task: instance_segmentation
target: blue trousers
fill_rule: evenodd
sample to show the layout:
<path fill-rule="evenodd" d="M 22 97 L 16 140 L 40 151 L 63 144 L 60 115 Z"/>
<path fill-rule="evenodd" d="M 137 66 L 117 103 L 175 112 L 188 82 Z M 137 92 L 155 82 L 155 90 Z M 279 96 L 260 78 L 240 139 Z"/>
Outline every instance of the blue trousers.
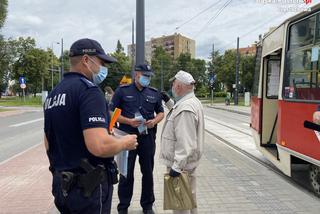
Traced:
<path fill-rule="evenodd" d="M 129 152 L 128 161 L 128 171 L 127 178 L 121 175 L 118 187 L 118 194 L 120 202 L 117 208 L 119 210 L 126 210 L 130 205 L 133 193 L 134 177 L 134 171 L 135 163 L 137 155 L 139 156 L 139 162 L 142 175 L 142 190 L 140 200 L 140 204 L 143 209 L 152 209 L 152 206 L 155 200 L 154 193 L 153 173 L 154 163 L 154 158 L 156 146 L 155 145 L 155 132 L 153 128 L 148 135 L 142 135 L 138 136 L 138 145 L 137 149 Z"/>
<path fill-rule="evenodd" d="M 75 185 L 69 192 L 67 196 L 63 196 L 61 188 L 61 183 L 60 176 L 54 174 L 53 178 L 52 193 L 54 197 L 54 202 L 56 206 L 60 213 L 65 214 L 73 213 L 90 214 L 110 214 L 111 210 L 112 198 L 113 188 L 112 184 L 108 184 L 108 182 L 104 182 L 97 187 L 89 198 L 84 197 L 82 192 L 80 188 Z"/>

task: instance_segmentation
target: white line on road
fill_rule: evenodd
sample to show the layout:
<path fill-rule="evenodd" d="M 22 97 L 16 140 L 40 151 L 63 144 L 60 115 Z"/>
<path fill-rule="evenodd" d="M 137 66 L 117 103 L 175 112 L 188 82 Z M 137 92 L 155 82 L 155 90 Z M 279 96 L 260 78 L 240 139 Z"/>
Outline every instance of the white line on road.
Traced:
<path fill-rule="evenodd" d="M 11 125 L 8 127 L 17 127 L 25 125 L 36 122 L 44 120 L 44 118 L 39 118 L 37 119 L 28 121 L 16 124 Z"/>

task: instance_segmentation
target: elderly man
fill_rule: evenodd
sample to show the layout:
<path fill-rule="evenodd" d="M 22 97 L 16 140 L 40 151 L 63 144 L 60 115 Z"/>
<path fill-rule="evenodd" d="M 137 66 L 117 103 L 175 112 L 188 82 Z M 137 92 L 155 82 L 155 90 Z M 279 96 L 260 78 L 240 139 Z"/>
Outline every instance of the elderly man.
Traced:
<path fill-rule="evenodd" d="M 184 71 L 180 71 L 170 80 L 173 80 L 172 93 L 175 101 L 175 105 L 171 109 L 166 118 L 161 135 L 161 144 L 160 159 L 164 165 L 166 165 L 170 176 L 174 177 L 179 176 L 182 171 L 186 171 L 189 175 L 193 197 L 196 201 L 196 170 L 203 151 L 204 131 L 204 121 L 203 108 L 201 102 L 196 97 L 194 93 L 194 85 L 195 81 L 191 74 Z M 174 213 L 197 213 L 197 209 L 192 210 L 174 211 Z"/>

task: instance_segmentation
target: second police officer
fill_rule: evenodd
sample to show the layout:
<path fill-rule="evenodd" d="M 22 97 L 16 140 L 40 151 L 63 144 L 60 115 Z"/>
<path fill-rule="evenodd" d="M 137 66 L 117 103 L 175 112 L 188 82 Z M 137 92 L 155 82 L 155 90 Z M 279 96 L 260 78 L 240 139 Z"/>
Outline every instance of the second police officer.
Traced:
<path fill-rule="evenodd" d="M 142 189 L 140 203 L 144 213 L 152 214 L 153 212 L 152 207 L 155 200 L 154 194 L 153 177 L 154 159 L 155 151 L 156 125 L 164 118 L 164 110 L 162 105 L 161 94 L 154 88 L 148 86 L 154 73 L 148 64 L 141 64 L 136 66 L 135 67 L 135 75 L 133 83 L 121 86 L 117 88 L 110 104 L 111 111 L 117 108 L 123 109 L 118 121 L 120 124 L 120 129 L 130 134 L 137 134 L 139 145 L 136 150 L 129 152 L 128 163 L 128 171 L 127 178 L 121 175 L 118 187 L 118 195 L 120 201 L 117 208 L 119 213 L 128 213 L 128 209 L 133 195 L 134 173 L 135 162 L 138 154 L 142 177 Z"/>

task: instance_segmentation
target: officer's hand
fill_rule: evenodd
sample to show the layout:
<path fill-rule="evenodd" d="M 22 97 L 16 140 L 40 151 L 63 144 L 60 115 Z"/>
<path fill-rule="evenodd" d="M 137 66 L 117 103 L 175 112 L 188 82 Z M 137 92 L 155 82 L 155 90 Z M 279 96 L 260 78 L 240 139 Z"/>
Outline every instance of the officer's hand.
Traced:
<path fill-rule="evenodd" d="M 121 138 L 123 140 L 125 147 L 124 149 L 128 150 L 132 150 L 136 149 L 136 148 L 138 145 L 137 139 L 137 135 L 126 135 Z"/>
<path fill-rule="evenodd" d="M 146 127 L 150 129 L 152 128 L 156 125 L 155 121 L 152 119 L 153 120 L 149 120 L 144 123 L 144 125 L 148 126 Z"/>
<path fill-rule="evenodd" d="M 169 176 L 173 177 L 177 177 L 181 174 L 180 173 L 176 171 L 171 168 L 169 174 Z"/>
<path fill-rule="evenodd" d="M 139 120 L 133 118 L 131 119 L 130 120 L 129 125 L 135 128 L 136 128 L 143 123 L 141 122 L 143 121 Z"/>
<path fill-rule="evenodd" d="M 320 111 L 316 111 L 313 115 L 313 122 L 317 124 L 320 124 Z"/>
<path fill-rule="evenodd" d="M 167 92 L 163 91 L 161 93 L 161 97 L 164 102 L 168 102 L 170 99 L 170 98 Z"/>

